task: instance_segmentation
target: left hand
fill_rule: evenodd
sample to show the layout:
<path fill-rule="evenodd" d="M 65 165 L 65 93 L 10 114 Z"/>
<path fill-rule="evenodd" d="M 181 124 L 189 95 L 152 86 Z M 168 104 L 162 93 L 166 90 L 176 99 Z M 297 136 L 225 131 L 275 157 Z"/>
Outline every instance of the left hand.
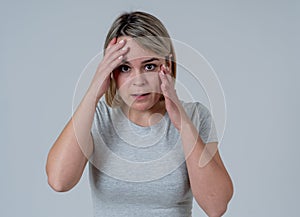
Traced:
<path fill-rule="evenodd" d="M 161 67 L 161 71 L 159 72 L 159 76 L 161 80 L 161 89 L 165 99 L 165 106 L 171 121 L 176 128 L 180 131 L 181 131 L 181 127 L 183 123 L 183 121 L 188 121 L 187 117 L 188 117 L 177 95 L 175 88 L 175 81 L 171 74 L 169 67 L 162 65 Z"/>

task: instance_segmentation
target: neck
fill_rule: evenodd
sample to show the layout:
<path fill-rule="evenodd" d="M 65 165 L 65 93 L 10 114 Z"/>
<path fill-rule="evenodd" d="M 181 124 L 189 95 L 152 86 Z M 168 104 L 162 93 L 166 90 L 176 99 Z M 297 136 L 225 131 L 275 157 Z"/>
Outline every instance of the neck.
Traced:
<path fill-rule="evenodd" d="M 155 124 L 159 122 L 163 117 L 166 111 L 164 101 L 161 101 L 157 103 L 151 108 L 150 109 L 141 111 L 142 110 L 136 110 L 126 105 L 122 105 L 121 108 L 123 112 L 130 121 L 138 125 L 147 127 Z"/>

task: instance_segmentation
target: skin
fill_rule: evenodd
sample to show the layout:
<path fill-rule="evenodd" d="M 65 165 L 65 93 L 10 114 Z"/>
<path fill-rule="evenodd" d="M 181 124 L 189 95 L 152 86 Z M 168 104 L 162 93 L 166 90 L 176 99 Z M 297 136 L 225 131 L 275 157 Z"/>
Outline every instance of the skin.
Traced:
<path fill-rule="evenodd" d="M 159 119 L 153 120 L 158 116 L 153 116 L 153 114 L 161 114 L 162 117 L 166 111 L 164 101 L 158 101 L 162 93 L 161 88 L 161 80 L 159 76 L 162 67 L 165 63 L 165 59 L 151 51 L 145 49 L 138 45 L 138 43 L 128 37 L 120 37 L 117 41 L 126 40 L 126 44 L 124 47 L 130 51 L 123 57 L 122 63 L 114 72 L 113 74 L 116 81 L 118 92 L 124 103 L 120 106 L 129 119 L 135 123 L 142 126 L 148 126 L 155 123 Z M 148 93 L 148 95 L 142 99 L 137 99 L 135 94 Z"/>
<path fill-rule="evenodd" d="M 70 119 L 54 143 L 49 151 L 46 166 L 46 171 L 48 179 L 48 183 L 52 189 L 58 192 L 66 192 L 73 188 L 79 181 L 90 156 L 93 153 L 94 147 L 92 136 L 90 131 L 93 121 L 97 103 L 101 97 L 102 97 L 109 86 L 110 79 L 109 77 L 112 71 L 121 63 L 122 59 L 118 57 L 126 54 L 129 51 L 123 48 L 126 42 L 122 43 L 117 43 L 115 37 L 109 44 L 105 52 L 105 54 L 102 60 L 99 64 L 94 76 L 86 93 Z"/>
<path fill-rule="evenodd" d="M 142 126 L 147 126 L 151 125 L 151 119 L 152 115 L 158 113 L 163 115 L 167 111 L 172 123 L 180 133 L 186 159 L 186 163 L 193 194 L 197 202 L 209 216 L 221 216 L 226 210 L 233 193 L 233 189 L 232 182 L 221 159 L 220 155 L 217 149 L 217 143 L 212 143 L 204 144 L 200 137 L 196 128 L 188 116 L 181 104 L 176 92 L 174 85 L 174 79 L 171 75 L 171 70 L 168 66 L 169 64 L 164 62 L 163 58 L 152 52 L 141 47 L 135 42 L 125 37 L 129 51 L 122 59 L 126 64 L 119 69 L 114 76 L 116 80 L 118 89 L 121 97 L 125 103 L 122 105 L 122 109 L 130 120 Z M 142 93 L 149 92 L 150 89 L 154 91 L 142 100 L 134 100 L 131 94 L 138 92 Z M 162 93 L 165 97 L 165 101 L 159 102 L 159 98 Z M 142 62 L 151 59 L 158 59 L 150 62 L 146 65 Z M 154 63 L 156 67 L 148 66 Z M 154 70 L 145 70 L 150 68 Z"/>
<path fill-rule="evenodd" d="M 121 97 L 124 102 L 121 107 L 124 113 L 133 122 L 142 126 L 149 126 L 160 120 L 162 115 L 167 111 L 172 123 L 180 133 L 189 177 L 193 194 L 197 202 L 210 217 L 214 217 L 221 216 L 225 211 L 233 193 L 233 188 L 231 180 L 222 161 L 217 148 L 217 143 L 212 143 L 204 144 L 200 137 L 198 132 L 181 105 L 174 87 L 174 80 L 171 75 L 172 69 L 167 66 L 171 64 L 165 62 L 163 58 L 154 53 L 139 46 L 135 41 L 128 37 L 120 37 L 111 41 L 106 49 L 104 57 L 100 63 L 87 91 L 72 117 L 66 125 L 50 150 L 47 159 L 46 170 L 49 184 L 55 191 L 64 192 L 73 188 L 79 181 L 89 158 L 93 152 L 94 145 L 92 137 L 90 132 L 97 104 L 100 98 L 104 95 L 110 84 L 110 77 L 112 72 L 117 84 L 117 87 Z M 144 98 L 138 100 L 131 94 L 141 93 L 151 93 Z M 130 71 L 124 70 L 129 68 L 122 68 L 122 73 L 119 66 L 125 63 L 130 66 Z M 199 159 L 205 159 L 205 164 L 199 167 Z M 165 101 L 158 101 L 162 93 L 165 97 Z M 152 58 L 152 61 L 146 64 L 143 62 Z M 156 64 L 155 70 L 151 64 Z"/>

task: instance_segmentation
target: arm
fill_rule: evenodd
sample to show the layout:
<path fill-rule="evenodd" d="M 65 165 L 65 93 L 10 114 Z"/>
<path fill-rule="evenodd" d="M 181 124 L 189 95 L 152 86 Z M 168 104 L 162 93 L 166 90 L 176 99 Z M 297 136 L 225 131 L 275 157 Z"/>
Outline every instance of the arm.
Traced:
<path fill-rule="evenodd" d="M 86 165 L 87 159 L 93 152 L 93 141 L 90 132 L 91 127 L 95 111 L 97 100 L 92 98 L 90 93 L 87 93 L 79 105 L 78 108 L 61 133 L 50 150 L 48 156 L 46 167 L 46 171 L 49 185 L 56 191 L 60 192 L 67 191 L 74 187 L 80 179 Z"/>
<path fill-rule="evenodd" d="M 189 119 L 182 119 L 183 123 L 181 133 L 181 138 L 186 157 L 186 163 L 191 185 L 191 189 L 196 200 L 200 207 L 211 217 L 221 217 L 225 212 L 228 204 L 233 194 L 233 186 L 229 175 L 222 161 L 217 148 L 217 142 L 209 143 L 205 145 L 201 139 L 197 130 L 193 124 Z M 207 162 L 204 166 L 199 166 L 199 158 Z"/>
<path fill-rule="evenodd" d="M 99 65 L 91 83 L 86 93 L 75 112 L 73 116 L 69 121 L 53 145 L 49 152 L 46 165 L 46 170 L 49 185 L 56 191 L 62 192 L 67 191 L 74 187 L 80 179 L 89 158 L 93 152 L 93 145 L 94 147 L 92 136 L 90 131 L 93 121 L 97 103 L 108 88 L 110 83 L 110 75 L 114 68 L 118 66 L 123 59 L 123 55 L 128 51 L 123 49 L 125 44 L 125 40 L 121 43 L 116 43 L 116 37 L 110 43 L 106 51 L 106 53 L 103 59 Z"/>
<path fill-rule="evenodd" d="M 209 217 L 219 217 L 223 215 L 227 208 L 227 205 L 231 198 L 233 193 L 233 185 L 224 165 L 217 150 L 217 143 L 209 143 L 205 145 L 201 139 L 196 128 L 186 113 L 179 100 L 174 87 L 174 80 L 171 76 L 170 69 L 164 66 L 161 66 L 161 71 L 159 74 L 161 81 L 161 88 L 162 92 L 165 97 L 165 103 L 166 109 L 173 124 L 178 130 L 180 133 L 189 177 L 191 185 L 192 192 L 199 206 L 206 212 Z"/>

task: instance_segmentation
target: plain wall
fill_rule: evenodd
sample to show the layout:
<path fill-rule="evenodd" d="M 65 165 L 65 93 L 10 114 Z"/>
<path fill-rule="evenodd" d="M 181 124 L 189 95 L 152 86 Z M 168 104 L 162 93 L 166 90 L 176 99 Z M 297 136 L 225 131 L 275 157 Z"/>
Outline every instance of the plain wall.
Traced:
<path fill-rule="evenodd" d="M 87 1 L 1 1 L 0 12 L 0 62 L 1 120 L 0 124 L 1 140 L 1 173 L 0 216 L 11 217 L 21 216 L 40 217 L 92 216 L 92 206 L 86 169 L 80 183 L 68 193 L 57 193 L 48 187 L 45 166 L 48 151 L 72 114 L 72 102 L 75 86 L 82 70 L 92 57 L 101 51 L 107 31 L 112 22 L 121 12 L 137 10 L 142 10 L 153 14 L 160 18 L 170 32 L 171 36 L 190 45 L 204 56 L 213 67 L 222 85 L 226 99 L 227 113 L 227 122 L 220 152 L 234 183 L 235 193 L 225 216 L 235 217 L 298 216 L 298 200 L 300 178 L 299 171 L 300 162 L 299 157 L 298 131 L 299 117 L 299 44 L 300 32 L 299 28 L 300 8 L 300 1 L 214 1 Z M 195 202 L 192 216 L 205 216 Z"/>

